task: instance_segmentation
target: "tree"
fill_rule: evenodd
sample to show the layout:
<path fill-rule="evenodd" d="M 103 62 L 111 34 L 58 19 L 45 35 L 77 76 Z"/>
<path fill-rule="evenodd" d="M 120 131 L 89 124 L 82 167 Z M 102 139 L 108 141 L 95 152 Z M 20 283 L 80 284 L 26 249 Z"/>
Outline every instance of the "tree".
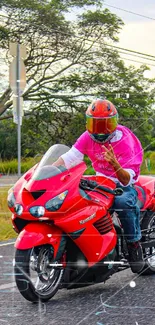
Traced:
<path fill-rule="evenodd" d="M 16 133 L 16 129 L 15 124 L 11 121 L 13 120 L 5 120 L 0 122 L 0 160 L 7 160 L 12 159 L 16 157 L 17 139 Z"/>
<path fill-rule="evenodd" d="M 89 81 L 89 77 L 91 77 L 91 70 L 95 63 L 97 71 L 99 68 L 99 62 L 102 56 L 96 58 L 97 63 L 94 62 L 94 43 L 99 47 L 98 41 L 101 41 L 105 52 L 105 58 L 107 61 L 110 52 L 105 45 L 105 38 L 115 39 L 118 31 L 122 23 L 119 18 L 109 12 L 107 9 L 103 11 L 98 10 L 94 12 L 89 11 L 81 15 L 76 23 L 65 20 L 65 12 L 70 9 L 73 5 L 78 5 L 79 1 L 33 1 L 35 2 L 21 0 L 15 1 L 8 0 L 2 2 L 2 9 L 7 11 L 7 17 L 1 27 L 1 38 L 0 43 L 1 47 L 8 49 L 9 41 L 19 41 L 23 43 L 27 46 L 28 54 L 25 62 L 27 74 L 27 80 L 28 86 L 23 96 L 24 100 L 32 102 L 32 109 L 36 110 L 39 107 L 45 108 L 50 106 L 55 110 L 68 107 L 68 97 L 71 103 L 76 99 L 78 105 L 86 91 L 91 94 L 95 94 L 95 89 Z M 9 88 L 1 95 L 0 106 L 0 115 L 13 105 L 10 99 L 11 91 Z M 81 1 L 80 8 L 84 4 L 88 4 L 99 3 L 99 1 Z"/>
<path fill-rule="evenodd" d="M 90 10 L 90 5 L 100 5 L 100 1 L 85 0 L 81 1 L 72 0 L 68 1 L 62 0 L 43 1 L 17 0 L 1 0 L 2 12 L 6 15 L 0 27 L 0 47 L 6 51 L 8 63 L 11 59 L 8 53 L 9 41 L 19 41 L 27 46 L 27 57 L 25 61 L 27 77 L 27 87 L 23 95 L 24 102 L 29 104 L 29 111 L 33 114 L 23 122 L 24 139 L 22 141 L 23 152 L 33 154 L 36 149 L 36 140 L 40 147 L 48 146 L 55 141 L 67 141 L 70 145 L 79 133 L 79 130 L 84 130 L 85 124 L 83 117 L 87 106 L 94 97 L 106 97 L 116 104 L 123 122 L 130 126 L 137 126 L 137 122 L 133 122 L 136 117 L 147 119 L 153 101 L 149 89 L 153 81 L 144 79 L 143 73 L 146 67 L 137 70 L 132 67 L 128 69 L 120 58 L 118 52 L 108 45 L 108 41 L 117 41 L 119 31 L 124 23 L 107 9 L 102 10 L 99 6 L 96 10 Z M 7 88 L 0 96 L 0 115 L 8 115 L 12 106 L 11 88 Z M 75 7 L 84 9 L 77 21 L 67 20 L 65 13 Z M 148 131 L 148 124 L 145 124 L 145 132 L 141 125 L 144 146 L 147 142 L 146 135 Z M 33 136 L 35 145 L 29 139 L 29 133 Z M 125 93 L 130 93 L 130 97 L 126 98 Z M 81 124 L 77 129 L 76 120 Z M 122 98 L 116 98 L 119 93 Z M 128 120 L 129 115 L 132 120 Z"/>

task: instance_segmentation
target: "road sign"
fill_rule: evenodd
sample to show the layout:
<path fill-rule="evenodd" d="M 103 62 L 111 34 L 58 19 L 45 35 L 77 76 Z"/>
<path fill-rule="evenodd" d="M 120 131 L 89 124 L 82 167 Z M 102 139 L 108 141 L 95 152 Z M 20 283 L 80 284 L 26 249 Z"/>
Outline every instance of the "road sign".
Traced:
<path fill-rule="evenodd" d="M 21 96 L 25 88 L 26 84 L 26 71 L 24 63 L 21 59 L 26 57 L 26 47 L 18 43 L 10 43 L 10 54 L 15 57 L 10 65 L 9 72 L 9 78 L 10 86 L 15 96 L 13 100 L 13 120 L 18 126 L 17 132 L 18 131 L 17 137 L 18 147 L 18 175 L 20 178 L 21 174 L 21 130 L 23 111 L 22 109 L 23 99 Z"/>
<path fill-rule="evenodd" d="M 10 53 L 11 55 L 16 57 L 17 55 L 17 43 L 10 43 L 9 45 Z M 20 58 L 21 58 L 25 59 L 27 55 L 27 53 L 25 45 L 21 44 L 20 45 L 20 50 L 19 54 Z"/>
<path fill-rule="evenodd" d="M 19 79 L 17 79 L 17 58 L 15 57 L 11 63 L 10 65 L 9 72 L 9 78 L 10 86 L 14 94 L 17 95 L 18 93 L 18 83 L 19 85 L 19 96 L 21 96 L 22 95 L 24 90 L 26 86 L 26 71 L 24 63 L 21 58 L 20 60 L 19 58 L 19 64 L 20 68 L 19 75 Z"/>

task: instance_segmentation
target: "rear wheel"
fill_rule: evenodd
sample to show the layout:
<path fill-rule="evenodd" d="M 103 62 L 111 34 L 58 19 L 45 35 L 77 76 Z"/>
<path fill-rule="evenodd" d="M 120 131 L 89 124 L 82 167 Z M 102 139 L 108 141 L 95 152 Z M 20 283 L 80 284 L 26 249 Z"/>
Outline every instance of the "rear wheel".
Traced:
<path fill-rule="evenodd" d="M 48 245 L 39 247 L 35 247 L 31 249 L 25 250 L 16 250 L 15 259 L 15 278 L 17 286 L 20 292 L 24 298 L 30 301 L 34 302 L 39 300 L 46 301 L 53 297 L 56 293 L 59 288 L 60 283 L 63 275 L 64 270 L 59 261 L 53 261 L 53 248 Z"/>
<path fill-rule="evenodd" d="M 154 274 L 155 272 L 155 212 L 149 211 L 148 210 L 142 221 L 141 229 L 142 231 L 142 243 L 145 242 L 154 242 L 152 246 L 153 247 L 149 247 L 143 248 L 143 253 L 145 261 L 146 261 L 144 269 L 141 274 L 144 275 Z"/>

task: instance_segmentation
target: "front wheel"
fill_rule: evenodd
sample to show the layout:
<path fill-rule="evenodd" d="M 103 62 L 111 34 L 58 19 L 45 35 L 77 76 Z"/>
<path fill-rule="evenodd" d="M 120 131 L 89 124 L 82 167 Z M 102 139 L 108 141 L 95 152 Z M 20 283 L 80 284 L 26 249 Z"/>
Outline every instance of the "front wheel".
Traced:
<path fill-rule="evenodd" d="M 148 210 L 142 221 L 141 227 L 142 233 L 142 244 L 143 246 L 143 242 L 154 242 L 151 247 L 149 247 L 143 248 L 143 253 L 145 261 L 145 266 L 141 274 L 144 275 L 146 275 L 155 274 L 155 212 L 149 211 Z"/>
<path fill-rule="evenodd" d="M 64 270 L 60 263 L 58 264 L 59 261 L 53 261 L 53 248 L 49 245 L 38 247 L 34 247 L 31 249 L 25 250 L 21 250 L 17 249 L 15 256 L 15 264 L 14 268 L 15 272 L 15 278 L 17 286 L 20 292 L 24 298 L 32 302 L 35 302 L 39 300 L 46 301 L 53 297 L 56 293 L 58 291 L 63 274 Z"/>

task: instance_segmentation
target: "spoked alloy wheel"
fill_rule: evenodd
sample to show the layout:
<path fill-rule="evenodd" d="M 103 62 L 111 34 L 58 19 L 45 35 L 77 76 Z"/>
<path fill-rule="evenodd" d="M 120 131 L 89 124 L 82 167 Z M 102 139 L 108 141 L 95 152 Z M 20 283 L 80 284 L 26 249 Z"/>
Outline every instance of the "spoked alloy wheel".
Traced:
<path fill-rule="evenodd" d="M 52 246 L 46 245 L 41 247 L 35 247 L 31 249 L 25 250 L 16 250 L 15 261 L 15 278 L 17 286 L 20 292 L 24 298 L 30 301 L 34 302 L 39 300 L 46 301 L 53 297 L 59 288 L 60 283 L 63 275 L 64 270 L 59 261 L 53 261 L 53 251 Z"/>
<path fill-rule="evenodd" d="M 155 241 L 155 212 L 148 211 L 142 222 L 141 228 L 142 230 L 142 242 L 149 241 Z M 146 275 L 153 274 L 155 273 L 155 243 L 153 247 L 143 248 L 143 253 L 146 263 L 143 273 L 142 271 L 142 275 Z"/>

